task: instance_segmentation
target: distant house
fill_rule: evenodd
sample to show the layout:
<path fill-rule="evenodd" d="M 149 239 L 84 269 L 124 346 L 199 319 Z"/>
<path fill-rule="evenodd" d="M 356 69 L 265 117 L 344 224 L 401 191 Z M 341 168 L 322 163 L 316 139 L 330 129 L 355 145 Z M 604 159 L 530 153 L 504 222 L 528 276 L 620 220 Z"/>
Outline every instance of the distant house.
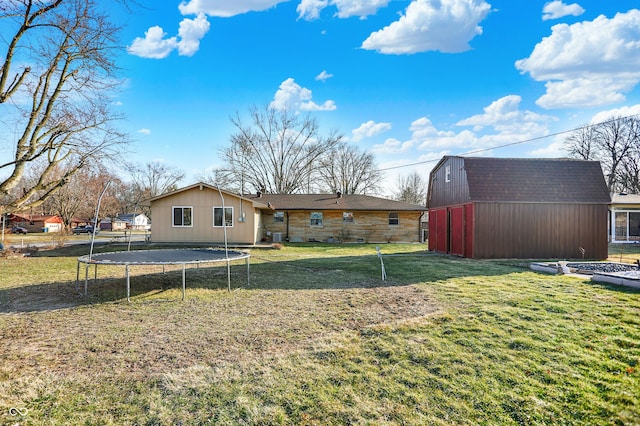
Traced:
<path fill-rule="evenodd" d="M 20 226 L 24 228 L 29 232 L 60 232 L 63 228 L 63 221 L 59 216 L 53 215 L 41 215 L 19 214 L 10 214 L 8 218 L 9 226 Z"/>
<path fill-rule="evenodd" d="M 274 241 L 283 240 L 294 242 L 312 241 L 335 242 L 368 242 L 375 243 L 398 242 L 422 242 L 421 219 L 427 207 L 365 195 L 343 195 L 339 193 L 333 194 L 259 194 L 249 195 L 248 198 L 267 204 L 271 209 L 262 212 L 265 237 Z"/>
<path fill-rule="evenodd" d="M 121 231 L 127 229 L 128 222 L 117 217 L 113 218 L 106 218 L 100 221 L 99 226 L 100 230 L 111 231 Z"/>
<path fill-rule="evenodd" d="M 293 242 L 312 241 L 335 242 L 419 242 L 421 237 L 420 223 L 426 207 L 362 195 L 350 195 L 328 194 L 318 195 L 296 194 L 292 195 L 258 194 L 241 196 L 204 183 L 198 183 L 148 200 L 154 220 L 151 242 L 175 242 L 186 243 L 223 242 L 225 230 L 228 242 L 234 244 L 253 244 L 263 241 L 289 241 Z"/>
<path fill-rule="evenodd" d="M 611 242 L 618 243 L 640 243 L 640 194 L 632 194 L 620 193 L 612 195 L 610 210 L 609 227 L 609 237 Z"/>
<path fill-rule="evenodd" d="M 429 209 L 429 250 L 475 258 L 603 259 L 608 257 L 607 234 L 607 220 L 610 197 L 599 162 L 567 159 L 538 159 L 480 158 L 444 156 L 430 174 L 427 205 Z"/>
<path fill-rule="evenodd" d="M 125 221 L 127 229 L 142 230 L 146 230 L 150 229 L 151 225 L 149 217 L 143 214 L 139 213 L 140 214 L 121 214 L 117 215 L 116 219 L 120 221 Z"/>

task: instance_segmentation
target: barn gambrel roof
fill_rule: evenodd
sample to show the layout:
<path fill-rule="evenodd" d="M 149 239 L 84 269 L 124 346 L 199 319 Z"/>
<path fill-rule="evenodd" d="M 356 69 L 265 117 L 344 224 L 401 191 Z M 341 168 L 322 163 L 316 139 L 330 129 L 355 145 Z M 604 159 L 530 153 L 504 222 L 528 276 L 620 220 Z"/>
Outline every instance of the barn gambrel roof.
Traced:
<path fill-rule="evenodd" d="M 470 201 L 487 202 L 584 203 L 608 204 L 612 201 L 599 162 L 564 158 L 557 159 L 462 157 L 467 178 Z"/>

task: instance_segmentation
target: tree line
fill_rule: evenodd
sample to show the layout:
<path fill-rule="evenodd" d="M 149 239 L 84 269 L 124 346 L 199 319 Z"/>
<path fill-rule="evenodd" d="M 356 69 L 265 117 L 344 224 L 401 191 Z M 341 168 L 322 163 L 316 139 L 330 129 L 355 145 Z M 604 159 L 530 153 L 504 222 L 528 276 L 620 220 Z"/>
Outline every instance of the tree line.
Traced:
<path fill-rule="evenodd" d="M 597 124 L 585 125 L 571 132 L 564 142 L 565 149 L 571 157 L 587 160 L 599 161 L 603 169 L 607 186 L 612 193 L 617 192 L 640 193 L 640 116 L 635 115 L 631 116 L 618 116 Z"/>

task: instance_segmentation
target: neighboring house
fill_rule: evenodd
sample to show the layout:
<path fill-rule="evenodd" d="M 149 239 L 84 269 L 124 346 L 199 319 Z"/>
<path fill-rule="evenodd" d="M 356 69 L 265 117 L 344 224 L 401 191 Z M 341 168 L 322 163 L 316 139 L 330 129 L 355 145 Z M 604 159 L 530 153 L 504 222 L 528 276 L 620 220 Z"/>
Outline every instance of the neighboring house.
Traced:
<path fill-rule="evenodd" d="M 121 231 L 127 229 L 128 222 L 117 217 L 113 218 L 106 218 L 100 221 L 99 226 L 100 230 L 111 231 Z"/>
<path fill-rule="evenodd" d="M 611 242 L 618 243 L 627 243 L 629 242 L 640 243 L 640 194 L 631 194 L 621 193 L 612 195 L 610 210 L 609 227 L 609 237 Z"/>
<path fill-rule="evenodd" d="M 536 159 L 480 158 L 444 156 L 430 173 L 427 206 L 429 210 L 429 249 L 472 258 L 606 259 L 608 255 L 607 234 L 607 220 L 610 197 L 599 162 L 567 159 Z"/>
<path fill-rule="evenodd" d="M 151 209 L 154 224 L 150 239 L 151 242 L 175 243 L 225 243 L 225 234 L 228 244 L 254 244 L 262 239 L 262 222 L 261 211 L 269 209 L 268 205 L 217 188 L 217 187 L 203 183 L 197 183 L 150 199 L 145 202 Z"/>
<path fill-rule="evenodd" d="M 333 194 L 258 194 L 247 196 L 252 199 L 268 205 L 272 210 L 262 211 L 265 238 L 275 241 L 305 242 L 310 241 L 335 242 L 362 242 L 375 243 L 398 242 L 422 242 L 421 219 L 426 210 L 425 206 L 416 205 L 387 199 L 364 195 L 343 195 L 339 193 Z"/>
<path fill-rule="evenodd" d="M 60 232 L 63 228 L 63 221 L 59 216 L 53 215 L 40 215 L 18 214 L 10 214 L 8 218 L 9 226 L 20 226 L 24 228 L 29 232 L 33 233 L 42 232 Z"/>
<path fill-rule="evenodd" d="M 225 230 L 229 244 L 253 244 L 263 241 L 289 241 L 293 242 L 312 241 L 337 242 L 419 242 L 421 237 L 421 217 L 425 211 L 426 207 L 363 195 L 314 195 L 298 194 L 290 195 L 258 194 L 241 196 L 204 183 L 199 183 L 147 200 L 146 204 L 150 206 L 154 222 L 151 242 L 200 243 L 224 243 Z"/>
<path fill-rule="evenodd" d="M 150 219 L 145 215 L 140 213 L 138 214 L 121 214 L 117 215 L 117 219 L 123 221 L 127 224 L 127 229 L 142 230 L 149 230 L 151 227 Z"/>

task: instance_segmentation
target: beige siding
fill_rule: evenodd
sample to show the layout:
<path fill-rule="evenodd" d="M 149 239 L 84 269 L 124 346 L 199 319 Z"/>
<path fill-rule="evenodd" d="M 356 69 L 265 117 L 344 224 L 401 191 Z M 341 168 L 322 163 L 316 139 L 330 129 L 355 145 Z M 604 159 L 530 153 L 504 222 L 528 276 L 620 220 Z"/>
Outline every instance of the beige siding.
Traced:
<path fill-rule="evenodd" d="M 398 212 L 399 220 L 399 225 L 389 225 L 389 213 L 372 211 L 353 211 L 353 222 L 343 222 L 343 211 L 323 211 L 323 226 L 311 226 L 311 211 L 290 211 L 285 213 L 283 222 L 274 222 L 273 211 L 263 215 L 264 237 L 267 232 L 274 233 L 282 233 L 283 238 L 287 238 L 291 241 L 327 241 L 331 239 L 342 242 L 369 242 L 373 243 L 396 242 L 420 242 L 420 224 L 421 212 Z"/>
<path fill-rule="evenodd" d="M 152 224 L 151 242 L 207 243 L 224 243 L 224 227 L 213 227 L 213 206 L 222 207 L 222 202 L 218 191 L 205 187 L 197 187 L 181 192 L 151 202 Z M 227 227 L 227 241 L 232 244 L 254 244 L 258 238 L 260 216 L 253 207 L 251 202 L 228 194 L 224 194 L 224 207 L 233 207 L 233 227 Z M 192 207 L 192 227 L 174 227 L 172 221 L 172 210 L 174 206 Z M 241 212 L 245 214 L 246 222 L 239 222 Z"/>

